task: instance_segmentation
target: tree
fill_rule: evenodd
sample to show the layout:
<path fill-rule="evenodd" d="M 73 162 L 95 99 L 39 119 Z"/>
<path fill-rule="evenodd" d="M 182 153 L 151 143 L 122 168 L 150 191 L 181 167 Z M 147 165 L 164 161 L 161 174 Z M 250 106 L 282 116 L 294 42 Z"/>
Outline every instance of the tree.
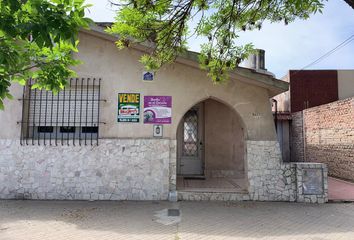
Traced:
<path fill-rule="evenodd" d="M 67 78 L 76 74 L 68 67 L 79 64 L 78 60 L 73 59 L 72 55 L 72 51 L 77 51 L 77 36 L 80 28 L 89 26 L 91 20 L 84 17 L 84 9 L 89 6 L 84 4 L 84 0 L 0 0 L 0 109 L 4 109 L 3 100 L 10 97 L 9 88 L 12 82 L 16 81 L 21 84 L 25 84 L 28 78 L 36 78 L 36 83 L 31 87 L 36 88 L 43 88 L 57 92 L 64 87 L 67 82 Z"/>
<path fill-rule="evenodd" d="M 345 0 L 346 3 L 354 9 L 354 0 Z"/>
<path fill-rule="evenodd" d="M 154 47 L 150 53 L 142 56 L 140 60 L 148 70 L 156 70 L 166 63 L 171 63 L 187 49 L 187 39 L 193 35 L 205 38 L 207 43 L 201 45 L 200 62 L 201 67 L 206 70 L 214 82 L 221 82 L 227 79 L 227 72 L 235 67 L 253 51 L 252 43 L 241 46 L 237 44 L 238 32 L 262 28 L 264 21 L 289 23 L 297 19 L 306 19 L 316 12 L 321 12 L 324 0 L 205 0 L 114 0 L 112 4 L 118 6 L 116 21 L 107 31 L 113 34 L 117 34 L 121 37 L 117 42 L 118 48 L 123 48 L 138 42 L 151 42 Z M 190 31 L 187 24 L 193 19 L 197 24 L 196 28 Z"/>

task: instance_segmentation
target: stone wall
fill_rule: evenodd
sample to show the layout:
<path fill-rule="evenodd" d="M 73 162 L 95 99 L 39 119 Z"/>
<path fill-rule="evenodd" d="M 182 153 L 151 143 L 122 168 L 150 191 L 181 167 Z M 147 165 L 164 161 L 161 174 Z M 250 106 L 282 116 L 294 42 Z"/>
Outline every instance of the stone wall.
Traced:
<path fill-rule="evenodd" d="M 5 199 L 59 199 L 92 200 L 167 200 L 169 191 L 169 183 L 174 182 L 175 178 L 170 179 L 170 166 L 172 169 L 170 158 L 171 149 L 175 149 L 175 142 L 165 139 L 99 139 L 99 146 L 20 146 L 19 141 L 11 140 L 0 140 L 0 198 Z"/>
<path fill-rule="evenodd" d="M 165 139 L 99 139 L 99 146 L 40 146 L 36 145 L 20 146 L 19 140 L 0 140 L 0 199 L 41 199 L 86 200 L 177 200 L 176 183 L 176 141 Z M 247 171 L 249 186 L 247 191 L 238 193 L 178 192 L 178 200 L 213 200 L 236 201 L 244 200 L 267 201 L 300 201 L 321 202 L 326 201 L 326 195 L 316 195 L 316 199 L 307 197 L 298 198 L 300 184 L 295 181 L 302 178 L 297 170 L 300 163 L 281 163 L 279 144 L 275 141 L 247 141 Z"/>
<path fill-rule="evenodd" d="M 246 141 L 247 149 L 247 165 L 246 167 L 249 186 L 248 187 L 248 192 L 232 193 L 212 193 L 208 192 L 204 193 L 197 192 L 193 194 L 186 192 L 179 193 L 179 200 L 206 200 L 237 201 L 247 200 L 262 201 L 296 201 L 296 176 L 295 178 L 296 168 L 294 165 L 287 163 L 281 163 L 281 155 L 278 141 Z"/>
<path fill-rule="evenodd" d="M 295 201 L 296 197 L 296 188 L 295 167 L 289 163 L 281 163 L 281 155 L 278 141 L 247 141 L 247 151 L 248 167 L 247 165 L 249 184 L 249 192 L 251 200 L 270 201 Z"/>
<path fill-rule="evenodd" d="M 328 170 L 326 164 L 316 163 L 295 163 L 296 168 L 297 190 L 297 196 L 296 202 L 316 203 L 324 203 L 328 201 Z"/>
<path fill-rule="evenodd" d="M 169 188 L 170 192 L 172 192 L 176 191 L 177 181 L 177 141 L 175 140 L 170 140 L 170 152 L 169 171 Z"/>
<path fill-rule="evenodd" d="M 354 97 L 346 99 L 304 110 L 301 117 L 300 113 L 296 113 L 296 118 L 293 114 L 293 125 L 302 120 L 304 124 L 304 129 L 299 126 L 298 128 L 292 128 L 292 140 L 294 146 L 298 142 L 297 137 L 302 135 L 304 132 L 304 144 L 303 148 L 299 147 L 293 147 L 292 150 L 295 155 L 301 156 L 305 152 L 304 157 L 304 161 L 309 162 L 317 162 L 326 163 L 328 166 L 329 175 L 354 181 Z"/>
<path fill-rule="evenodd" d="M 323 203 L 328 201 L 327 169 L 325 164 L 301 163 L 282 163 L 279 145 L 277 141 L 247 141 L 247 156 L 248 162 L 247 167 L 248 181 L 249 183 L 248 192 L 226 192 L 222 193 L 218 192 L 192 192 L 184 191 L 178 192 L 178 200 L 187 200 L 198 201 L 207 200 L 230 201 L 246 201 L 250 200 L 257 201 L 283 201 L 317 203 Z M 306 180 L 303 176 L 303 169 L 314 169 L 312 168 L 320 169 L 322 176 L 322 192 L 310 195 L 303 192 L 303 187 Z"/>

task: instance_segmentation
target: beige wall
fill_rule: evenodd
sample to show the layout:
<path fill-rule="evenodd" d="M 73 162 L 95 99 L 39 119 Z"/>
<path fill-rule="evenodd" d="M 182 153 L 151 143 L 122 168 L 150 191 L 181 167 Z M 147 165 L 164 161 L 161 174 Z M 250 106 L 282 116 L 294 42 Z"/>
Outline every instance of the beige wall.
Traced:
<path fill-rule="evenodd" d="M 205 168 L 206 172 L 217 170 L 231 170 L 239 173 L 244 171 L 244 158 L 245 152 L 244 148 L 243 129 L 242 124 L 236 112 L 224 104 L 213 100 L 206 100 L 204 106 L 205 130 Z"/>
<path fill-rule="evenodd" d="M 354 96 L 354 70 L 338 70 L 338 94 L 339 100 L 340 100 Z"/>
<path fill-rule="evenodd" d="M 285 112 L 290 111 L 290 90 L 287 91 L 278 95 L 272 98 L 278 101 L 277 105 L 278 103 L 277 107 L 277 111 L 280 112 Z M 288 74 L 281 79 L 289 83 L 289 74 Z M 272 109 L 275 111 L 275 108 Z M 290 89 L 290 86 L 289 87 Z"/>
<path fill-rule="evenodd" d="M 78 58 L 85 63 L 78 68 L 79 77 L 102 77 L 101 97 L 108 101 L 101 104 L 101 121 L 106 122 L 100 129 L 101 137 L 152 137 L 152 125 L 140 123 L 117 123 L 117 92 L 140 92 L 142 96 L 147 95 L 163 95 L 172 96 L 172 125 L 164 125 L 164 137 L 175 139 L 177 126 L 184 113 L 195 104 L 207 98 L 212 97 L 226 103 L 231 106 L 239 113 L 245 124 L 247 130 L 246 134 L 249 139 L 270 140 L 275 140 L 275 131 L 271 114 L 268 93 L 266 89 L 248 84 L 239 81 L 231 80 L 226 84 L 218 85 L 213 84 L 204 71 L 178 63 L 164 67 L 156 73 L 154 82 L 145 82 L 141 80 L 144 67 L 138 62 L 142 53 L 133 49 L 118 50 L 113 42 L 89 35 L 81 32 Z"/>
<path fill-rule="evenodd" d="M 19 139 L 20 135 L 21 123 L 20 125 L 22 114 L 22 101 L 19 100 L 22 99 L 23 87 L 16 83 L 10 87 L 10 92 L 13 96 L 13 100 L 6 99 L 4 102 L 5 110 L 3 111 L 0 110 L 0 121 L 1 125 L 0 130 L 0 139 Z"/>
<path fill-rule="evenodd" d="M 241 118 L 245 128 L 245 138 L 251 140 L 275 140 L 276 136 L 272 117 L 268 91 L 267 89 L 232 79 L 226 84 L 214 85 L 202 70 L 178 63 L 164 67 L 156 73 L 154 82 L 145 82 L 141 80 L 144 67 L 138 62 L 142 53 L 133 49 L 118 50 L 113 41 L 108 40 L 85 33 L 80 33 L 80 41 L 78 58 L 84 62 L 76 69 L 79 77 L 102 77 L 101 98 L 107 102 L 101 102 L 100 121 L 107 123 L 100 126 L 100 138 L 152 138 L 152 125 L 140 123 L 117 123 L 117 93 L 122 92 L 140 92 L 142 96 L 147 95 L 161 95 L 172 96 L 172 125 L 164 125 L 164 138 L 175 139 L 177 126 L 184 113 L 196 103 L 211 97 L 223 102 L 237 111 Z M 7 110 L 0 113 L 0 123 L 5 123 L 0 133 L 0 138 L 20 138 L 20 126 L 14 122 L 21 120 L 21 103 L 14 99 L 10 104 L 6 103 Z M 13 91 L 15 98 L 20 98 L 22 93 L 22 87 L 15 85 Z"/>

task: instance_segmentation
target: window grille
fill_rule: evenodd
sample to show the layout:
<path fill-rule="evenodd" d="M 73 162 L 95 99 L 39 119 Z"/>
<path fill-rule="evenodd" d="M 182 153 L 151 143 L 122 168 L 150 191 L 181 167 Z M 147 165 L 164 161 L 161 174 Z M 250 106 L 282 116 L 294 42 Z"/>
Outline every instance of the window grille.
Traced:
<path fill-rule="evenodd" d="M 183 156 L 193 157 L 197 157 L 198 155 L 198 114 L 197 110 L 190 110 L 185 114 L 184 118 L 183 129 L 184 134 L 183 143 Z"/>
<path fill-rule="evenodd" d="M 30 79 L 23 91 L 23 103 L 21 129 L 21 145 L 35 144 L 52 145 L 69 145 L 94 144 L 98 145 L 99 129 L 99 124 L 100 98 L 100 87 L 101 79 L 79 78 L 69 79 L 68 85 L 61 91 L 57 94 L 53 94 L 51 91 L 31 89 L 36 80 Z"/>

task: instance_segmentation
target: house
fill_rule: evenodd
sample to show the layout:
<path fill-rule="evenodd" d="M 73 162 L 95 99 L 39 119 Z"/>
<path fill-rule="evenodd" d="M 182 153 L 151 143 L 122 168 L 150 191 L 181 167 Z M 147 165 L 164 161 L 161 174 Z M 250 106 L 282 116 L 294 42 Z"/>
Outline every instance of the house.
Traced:
<path fill-rule="evenodd" d="M 0 113 L 2 128 L 0 135 L 0 198 L 35 199 L 120 200 L 247 200 L 327 202 L 326 178 L 321 179 L 320 191 L 303 193 L 296 181 L 302 179 L 303 169 L 308 168 L 323 171 L 326 177 L 326 168 L 323 164 L 297 165 L 282 162 L 269 99 L 287 90 L 288 83 L 275 79 L 272 75 L 251 69 L 239 68 L 231 72 L 229 81 L 224 84 L 215 85 L 199 67 L 197 53 L 189 52 L 177 59 L 176 63 L 164 67 L 156 73 L 146 73 L 138 58 L 150 49 L 142 44 L 119 51 L 115 45 L 116 36 L 108 35 L 102 26 L 96 25 L 89 30 L 80 30 L 79 52 L 75 56 L 84 62 L 76 68 L 79 77 L 70 79 L 68 86 L 56 96 L 46 90 L 31 90 L 32 79 L 24 88 L 17 85 L 11 86 L 11 91 L 17 100 L 6 102 L 6 110 Z"/>
<path fill-rule="evenodd" d="M 289 83 L 289 90 L 273 98 L 278 100 L 278 112 L 289 113 L 294 113 L 309 108 L 352 97 L 354 96 L 354 70 L 289 70 L 288 74 L 281 79 Z"/>

